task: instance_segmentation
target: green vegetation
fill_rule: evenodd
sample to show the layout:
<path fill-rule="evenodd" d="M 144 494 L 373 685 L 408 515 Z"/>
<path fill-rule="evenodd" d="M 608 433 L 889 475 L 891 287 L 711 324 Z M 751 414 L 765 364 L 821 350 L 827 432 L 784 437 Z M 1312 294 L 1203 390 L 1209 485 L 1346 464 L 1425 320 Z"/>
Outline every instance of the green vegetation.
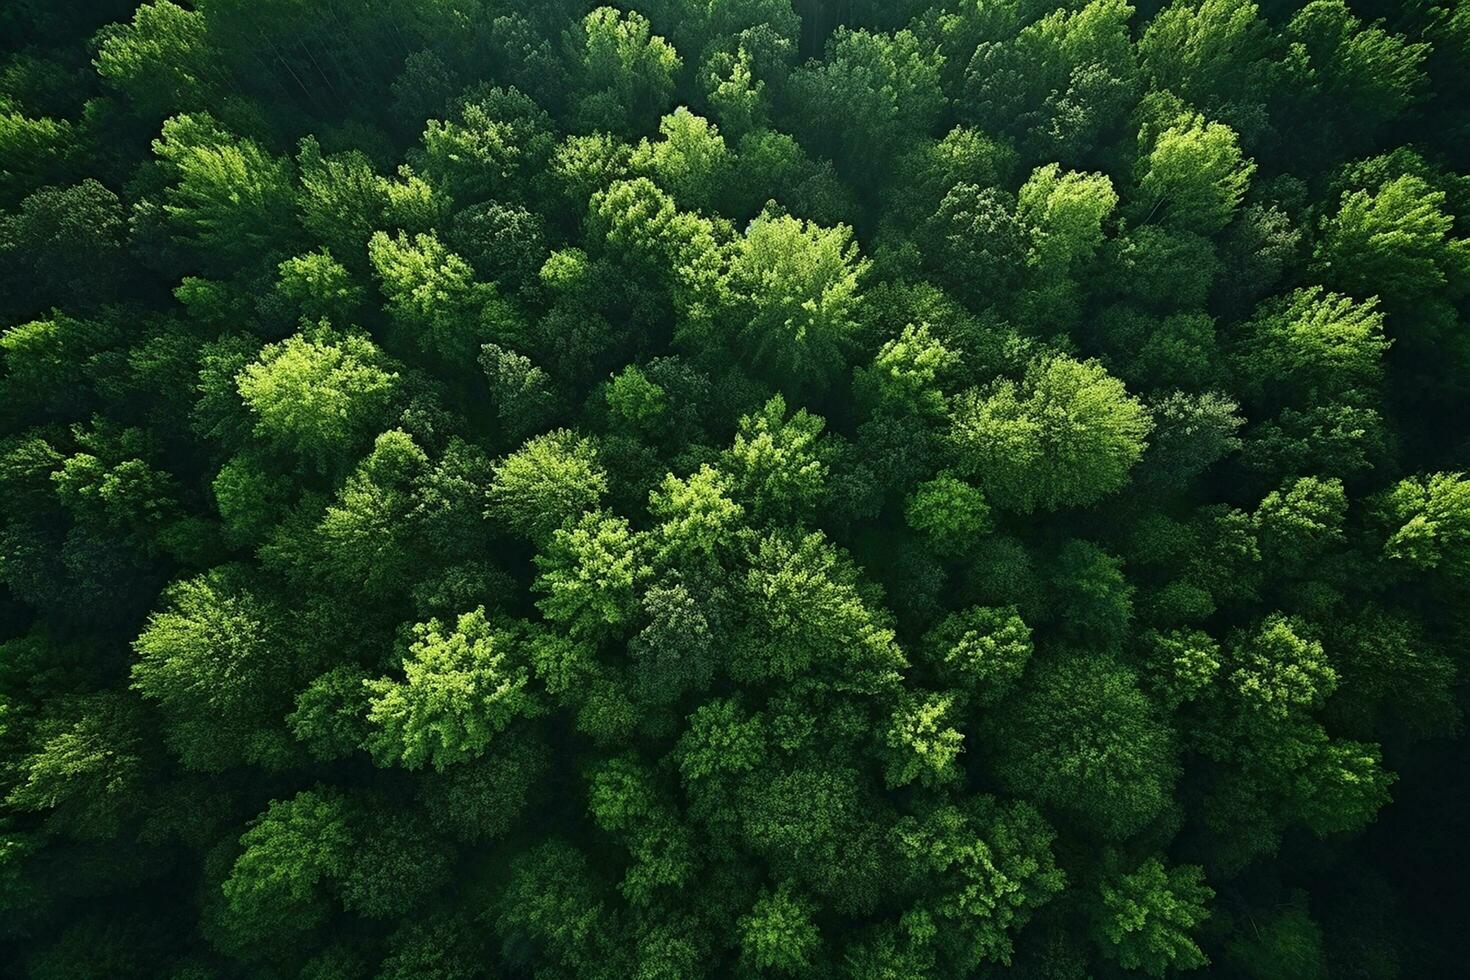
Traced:
<path fill-rule="evenodd" d="M 1205 972 L 1248 980 L 1464 976 L 1470 793 L 1463 729 L 1470 600 L 1470 5 L 1420 0 L 662 0 L 2 0 L 0 46 L 0 974 L 42 980 L 553 980 L 1109 978 Z"/>

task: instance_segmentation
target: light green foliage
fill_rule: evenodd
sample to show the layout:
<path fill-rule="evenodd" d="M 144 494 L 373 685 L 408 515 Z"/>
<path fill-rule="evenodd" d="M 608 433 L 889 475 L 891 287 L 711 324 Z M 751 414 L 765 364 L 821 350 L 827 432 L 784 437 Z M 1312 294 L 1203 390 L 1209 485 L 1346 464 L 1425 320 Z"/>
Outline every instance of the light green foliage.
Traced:
<path fill-rule="evenodd" d="M 745 601 L 749 618 L 744 630 L 734 638 L 729 667 L 732 676 L 748 683 L 773 678 L 789 681 L 816 668 L 835 668 L 843 673 L 846 683 L 867 688 L 888 686 L 905 663 L 894 641 L 893 630 L 868 606 L 862 593 L 856 568 L 819 533 L 791 536 L 773 532 L 760 540 L 739 588 Z"/>
<path fill-rule="evenodd" d="M 859 368 L 853 383 L 859 395 L 872 401 L 882 410 L 909 411 L 925 415 L 942 416 L 948 406 L 942 383 L 959 367 L 960 357 L 935 336 L 927 324 L 908 324 L 899 336 L 884 343 L 869 368 Z"/>
<path fill-rule="evenodd" d="M 626 519 L 602 510 L 590 510 L 554 531 L 535 560 L 539 572 L 532 588 L 545 594 L 536 605 L 549 620 L 563 625 L 575 637 L 597 638 L 621 628 L 631 615 L 635 599 L 634 586 L 647 575 L 644 537 L 631 529 Z"/>
<path fill-rule="evenodd" d="M 748 48 L 741 44 L 735 52 L 713 51 L 700 65 L 700 75 L 705 97 L 714 114 L 726 130 L 737 136 L 756 128 L 765 122 L 768 109 L 765 79 L 756 76 L 754 60 Z"/>
<path fill-rule="evenodd" d="M 214 771 L 244 762 L 270 767 L 281 759 L 284 748 L 280 722 L 290 704 L 292 674 L 297 671 L 278 608 L 254 592 L 244 571 L 237 566 L 225 566 L 177 584 L 166 591 L 166 607 L 152 614 L 133 645 L 138 657 L 132 668 L 132 686 L 146 698 L 158 702 L 166 718 L 165 733 L 173 750 L 189 768 Z"/>
<path fill-rule="evenodd" d="M 497 463 L 494 468 L 494 479 L 489 491 L 489 514 L 507 526 L 540 542 L 570 519 L 596 507 L 607 487 L 606 475 L 599 465 L 595 448 L 591 442 L 568 430 L 560 429 L 530 439 L 518 450 Z"/>
<path fill-rule="evenodd" d="M 1245 327 L 1235 355 L 1242 388 L 1272 405 L 1291 404 L 1309 405 L 1332 401 L 1355 403 L 1370 401 L 1381 381 L 1383 370 L 1382 359 L 1390 344 L 1383 335 L 1384 317 L 1373 299 L 1361 302 L 1313 286 L 1263 304 Z"/>
<path fill-rule="evenodd" d="M 959 780 L 962 776 L 957 760 L 963 748 L 964 735 L 948 724 L 954 701 L 952 696 L 931 695 L 896 710 L 883 734 L 887 758 L 885 778 L 889 787 L 903 786 L 917 781 L 922 785 L 931 786 Z"/>
<path fill-rule="evenodd" d="M 173 116 L 164 123 L 161 138 L 154 142 L 154 150 L 173 180 L 165 192 L 163 211 L 182 240 L 224 266 L 256 262 L 289 237 L 294 224 L 293 169 L 289 160 L 273 156 L 252 139 L 232 136 L 207 114 Z"/>
<path fill-rule="evenodd" d="M 1381 523 L 1391 531 L 1383 547 L 1384 554 L 1390 558 L 1424 570 L 1440 570 L 1452 580 L 1470 581 L 1470 481 L 1457 473 L 1436 473 L 1401 480 L 1376 501 Z"/>
<path fill-rule="evenodd" d="M 774 381 L 791 386 L 822 385 L 843 365 L 862 304 L 860 281 L 870 264 L 860 254 L 849 227 L 826 228 L 786 215 L 767 212 L 750 224 L 731 258 L 726 285 L 730 307 L 723 313 L 744 356 Z"/>
<path fill-rule="evenodd" d="M 722 455 L 720 469 L 730 475 L 734 498 L 745 505 L 756 520 L 781 521 L 799 519 L 813 513 L 824 497 L 829 469 L 828 453 L 821 437 L 825 421 L 801 408 L 788 417 L 786 400 L 775 394 L 758 413 L 742 416 L 732 447 Z"/>
<path fill-rule="evenodd" d="M 460 616 L 453 625 L 435 619 L 414 626 L 414 636 L 403 662 L 403 680 L 384 678 L 364 682 L 371 695 L 367 718 L 372 726 L 366 745 L 381 764 L 399 763 L 414 770 L 429 762 L 438 770 L 479 757 L 515 718 L 537 714 L 541 708 L 528 688 L 529 672 L 519 647 L 522 641 L 511 631 L 491 625 L 482 606 Z"/>
<path fill-rule="evenodd" d="M 741 918 L 738 925 L 742 959 L 756 970 L 771 971 L 781 974 L 801 974 L 811 968 L 822 945 L 820 935 L 812 920 L 813 906 L 795 893 L 789 882 L 782 882 L 775 891 L 763 891 L 751 911 Z"/>
<path fill-rule="evenodd" d="M 494 287 L 474 281 L 474 271 L 464 259 L 446 249 L 434 234 L 410 236 L 401 233 L 396 239 L 378 231 L 368 243 L 368 254 L 392 313 L 401 328 L 422 349 L 450 360 L 467 359 L 488 339 L 494 321 L 484 322 L 481 318 L 487 305 L 497 303 Z"/>
<path fill-rule="evenodd" d="M 675 305 L 688 320 L 679 327 L 693 337 L 703 337 L 702 329 L 719 294 L 720 253 L 714 235 L 714 225 L 706 218 L 677 210 L 672 199 L 648 179 L 641 177 L 631 180 L 621 180 L 595 192 L 588 203 L 586 226 L 593 240 L 602 243 L 632 274 L 645 277 L 669 290 Z M 555 268 L 560 273 L 570 269 Z"/>
<path fill-rule="evenodd" d="M 651 122 L 668 105 L 676 73 L 683 65 L 678 53 L 663 37 L 653 34 L 648 19 L 636 12 L 625 12 L 606 6 L 590 11 L 581 23 L 576 41 L 580 71 L 578 113 L 587 128 L 604 128 L 623 133 L 635 132 Z"/>
<path fill-rule="evenodd" d="M 650 492 L 649 513 L 660 521 L 656 531 L 657 548 L 661 560 L 696 554 L 709 556 L 732 539 L 744 516 L 744 508 L 729 497 L 729 478 L 707 463 L 685 480 L 668 473 L 660 486 Z"/>
<path fill-rule="evenodd" d="M 1142 405 L 1098 364 L 1059 356 L 1035 360 L 1027 369 L 1022 384 L 1002 379 L 987 390 L 973 389 L 959 396 L 953 409 L 950 437 L 959 471 L 974 478 L 995 506 L 1019 512 L 1086 506 L 1121 488 L 1144 450 L 1152 423 Z"/>
<path fill-rule="evenodd" d="M 0 200 L 9 203 L 45 182 L 60 167 L 65 167 L 74 150 L 75 132 L 70 122 L 45 116 L 31 116 L 9 98 L 0 95 L 0 175 L 6 179 L 7 186 Z"/>
<path fill-rule="evenodd" d="M 951 614 L 924 637 L 922 648 L 928 660 L 944 681 L 964 691 L 981 704 L 991 704 L 1008 694 L 1020 678 L 1034 651 L 1031 631 L 1013 607 L 990 607 L 976 606 Z"/>
<path fill-rule="evenodd" d="M 926 894 L 905 917 L 926 944 L 932 944 L 949 969 L 962 976 L 986 963 L 1006 963 L 1014 947 L 1013 933 L 1023 928 L 1036 910 L 1062 890 L 1065 878 L 1053 861 L 1051 846 L 1055 834 L 1036 810 L 1023 802 L 1000 803 L 988 796 L 975 796 L 963 807 L 942 804 L 919 817 L 903 817 L 894 828 L 894 845 L 910 872 L 926 882 Z"/>
<path fill-rule="evenodd" d="M 99 76 L 126 94 L 140 110 L 159 118 L 179 109 L 198 109 L 223 81 L 218 63 L 219 54 L 209 45 L 205 15 L 164 0 L 138 5 L 129 24 L 111 24 L 98 35 L 95 63 Z"/>
<path fill-rule="evenodd" d="M 1243 156 L 1236 133 L 1223 123 L 1205 121 L 1202 115 L 1184 115 L 1163 127 L 1147 144 L 1147 152 L 1139 157 L 1135 175 L 1144 219 L 1157 219 L 1184 230 L 1209 234 L 1229 225 L 1241 202 L 1255 170 L 1255 162 Z"/>
<path fill-rule="evenodd" d="M 353 844 L 347 825 L 346 801 L 333 791 L 307 789 L 286 800 L 275 800 L 240 839 L 241 852 L 221 890 L 235 920 L 231 927 L 251 940 L 264 941 L 276 932 L 295 933 L 312 927 L 325 916 L 325 887 L 345 873 Z"/>
<path fill-rule="evenodd" d="M 329 251 L 325 248 L 283 260 L 279 266 L 278 292 L 297 308 L 305 318 L 312 320 L 324 319 L 341 324 L 349 322 L 364 300 L 364 291 L 354 281 L 349 271 L 332 257 Z"/>
<path fill-rule="evenodd" d="M 631 175 L 631 157 L 633 149 L 630 145 L 606 133 L 595 133 L 586 135 L 572 135 L 565 138 L 554 150 L 549 169 L 565 196 L 579 208 L 595 193 Z"/>
<path fill-rule="evenodd" d="M 339 490 L 336 501 L 327 507 L 315 532 L 320 555 L 314 570 L 347 594 L 358 588 L 366 595 L 385 595 L 401 587 L 410 574 L 414 557 L 410 542 L 404 540 L 408 516 L 414 505 L 413 490 L 415 482 L 424 476 L 430 465 L 427 456 L 408 434 L 398 429 L 379 435 L 372 450 Z"/>
<path fill-rule="evenodd" d="M 1063 276 L 1095 255 L 1103 239 L 1102 224 L 1116 206 L 1118 198 L 1109 178 L 1102 174 L 1063 173 L 1059 165 L 1051 164 L 1035 170 L 1018 192 L 1017 216 L 1032 238 L 1030 261 L 1042 277 Z"/>
<path fill-rule="evenodd" d="M 1301 623 L 1280 614 L 1273 614 L 1265 619 L 1253 630 L 1239 634 L 1233 643 L 1229 660 L 1229 682 L 1251 708 L 1273 718 L 1284 719 L 1293 713 L 1318 706 L 1337 686 L 1337 675 L 1320 644 Z"/>
<path fill-rule="evenodd" d="M 606 388 L 605 397 L 609 410 L 618 418 L 637 428 L 652 425 L 664 415 L 668 408 L 667 392 L 656 383 L 650 380 L 642 369 L 635 365 L 630 365 L 610 380 Z"/>
<path fill-rule="evenodd" d="M 1170 970 L 1192 970 L 1209 964 L 1209 960 L 1190 934 L 1209 914 L 1208 903 L 1215 893 L 1204 882 L 1203 869 L 1190 865 L 1167 868 L 1156 858 L 1149 858 L 1133 872 L 1119 874 L 1101 882 L 1094 926 L 1107 954 L 1126 970 L 1140 970 L 1151 976 L 1162 977 Z"/>
<path fill-rule="evenodd" d="M 1263 551 L 1279 556 L 1289 563 L 1299 563 L 1311 560 L 1335 543 L 1344 540 L 1343 524 L 1347 509 L 1347 497 L 1341 480 L 1304 477 L 1266 496 L 1256 510 L 1255 516 Z"/>
<path fill-rule="evenodd" d="M 909 526 L 920 534 L 937 553 L 949 555 L 963 555 L 969 550 L 975 538 L 990 531 L 993 525 L 989 508 L 982 492 L 946 471 L 915 488 L 905 501 L 905 517 Z"/>
<path fill-rule="evenodd" d="M 1445 195 L 1418 177 L 1405 174 L 1386 183 L 1375 192 L 1360 189 L 1344 193 L 1336 213 L 1325 221 L 1314 255 L 1314 264 L 1326 281 L 1361 299 L 1381 295 L 1398 305 L 1410 297 L 1422 297 L 1443 291 L 1457 297 L 1470 287 L 1470 242 L 1453 234 L 1454 218 L 1445 212 Z"/>
<path fill-rule="evenodd" d="M 733 159 L 717 127 L 681 106 L 660 121 L 659 129 L 662 139 L 654 144 L 645 139 L 632 154 L 631 163 L 633 170 L 648 175 L 673 196 L 680 206 L 691 210 L 710 211 L 728 195 L 730 181 L 733 175 Z"/>
<path fill-rule="evenodd" d="M 289 453 L 308 465 L 324 470 L 337 464 L 368 434 L 393 397 L 397 374 L 384 368 L 383 357 L 371 341 L 360 335 L 316 332 L 311 335 L 300 334 L 267 346 L 236 377 L 236 388 L 253 418 L 254 434 L 272 449 Z"/>

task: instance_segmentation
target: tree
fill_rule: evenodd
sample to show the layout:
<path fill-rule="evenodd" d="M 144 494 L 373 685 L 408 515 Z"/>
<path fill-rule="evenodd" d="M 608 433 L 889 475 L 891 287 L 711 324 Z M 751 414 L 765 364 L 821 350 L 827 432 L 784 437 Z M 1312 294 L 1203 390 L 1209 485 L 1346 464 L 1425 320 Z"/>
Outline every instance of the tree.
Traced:
<path fill-rule="evenodd" d="M 1143 406 L 1095 361 L 1079 362 L 1064 356 L 1042 358 L 1030 363 L 1020 386 L 1009 380 L 998 381 L 987 390 L 973 389 L 960 395 L 952 411 L 950 439 L 958 470 L 977 481 L 987 498 L 999 507 L 1023 513 L 1089 505 L 1125 485 L 1130 468 L 1142 457 L 1151 423 Z"/>
<path fill-rule="evenodd" d="M 1013 607 L 993 607 L 975 606 L 949 615 L 925 636 L 921 649 L 927 660 L 945 683 L 965 692 L 982 705 L 991 705 L 1008 694 L 1020 678 L 1034 651 L 1031 631 Z"/>
<path fill-rule="evenodd" d="M 1170 795 L 1178 772 L 1173 732 L 1158 716 L 1131 671 L 1108 656 L 1072 654 L 1034 661 L 1019 695 L 1007 701 L 985 722 L 996 754 L 995 769 L 1007 789 L 1062 812 L 1073 821 L 1106 839 L 1121 840 L 1139 832 L 1170 805 Z"/>
<path fill-rule="evenodd" d="M 533 100 L 514 88 L 474 88 L 454 103 L 450 120 L 430 119 L 423 134 L 424 171 L 431 180 L 442 185 L 461 206 L 488 198 L 522 198 L 532 196 L 534 183 L 540 180 L 555 145 L 550 116 Z"/>
<path fill-rule="evenodd" d="M 322 923 L 328 910 L 326 890 L 346 872 L 354 841 L 349 833 L 347 802 L 340 793 L 321 787 L 302 791 L 287 800 L 274 800 L 240 839 L 240 853 L 221 888 L 232 919 L 228 927 L 247 941 L 268 941 L 272 936 L 298 934 Z"/>
<path fill-rule="evenodd" d="M 905 515 L 909 526 L 922 535 L 926 541 L 937 553 L 957 555 L 965 553 L 974 538 L 986 533 L 992 528 L 990 510 L 981 491 L 955 477 L 951 472 L 944 471 L 931 480 L 918 485 L 905 501 Z"/>
<path fill-rule="evenodd" d="M 854 377 L 854 388 L 859 398 L 874 403 L 875 411 L 900 413 L 907 412 L 930 417 L 943 416 L 948 402 L 941 383 L 954 373 L 960 362 L 960 357 L 935 336 L 927 324 L 907 324 L 899 336 L 885 342 L 869 368 L 859 368 Z"/>
<path fill-rule="evenodd" d="M 363 595 L 384 596 L 404 587 L 418 551 L 406 537 L 410 514 L 415 507 L 414 486 L 429 470 L 429 458 L 403 430 L 392 430 L 379 435 L 371 452 L 343 484 L 335 502 L 327 507 L 315 531 L 315 572 L 346 594 L 359 589 Z"/>
<path fill-rule="evenodd" d="M 4 279 L 13 289 L 17 307 L 27 297 L 56 302 L 90 307 L 108 298 L 118 271 L 126 226 L 122 205 L 117 195 L 97 181 L 90 178 L 70 187 L 45 187 L 25 197 L 15 215 L 0 217 L 0 253 L 14 269 Z"/>
<path fill-rule="evenodd" d="M 596 507 L 607 487 L 607 476 L 599 465 L 594 444 L 568 430 L 559 429 L 530 439 L 518 450 L 497 463 L 489 493 L 489 516 L 499 520 L 506 529 L 540 542 L 568 521 Z"/>
<path fill-rule="evenodd" d="M 716 205 L 727 198 L 734 165 L 732 157 L 717 127 L 682 106 L 660 120 L 659 129 L 662 139 L 654 144 L 645 139 L 634 151 L 631 160 L 632 170 L 646 174 L 672 195 L 677 204 L 686 209 L 707 212 L 716 210 Z"/>
<path fill-rule="evenodd" d="M 1309 97 L 1310 110 L 1327 113 L 1330 118 L 1348 121 L 1368 132 L 1388 122 L 1423 96 L 1424 86 L 1421 64 L 1429 50 L 1428 45 L 1408 43 L 1402 36 L 1389 33 L 1377 25 L 1365 26 L 1342 0 L 1314 0 L 1297 11 L 1285 27 L 1284 35 L 1291 47 L 1284 67 L 1294 86 Z"/>
<path fill-rule="evenodd" d="M 278 293 L 306 319 L 312 321 L 326 320 L 339 323 L 351 322 L 364 301 L 364 291 L 353 280 L 350 272 L 324 248 L 284 260 L 279 265 Z"/>
<path fill-rule="evenodd" d="M 105 841 L 118 835 L 130 812 L 139 806 L 138 798 L 147 765 L 140 742 L 141 721 L 136 706 L 123 693 L 108 691 L 62 703 L 36 724 L 31 734 L 32 752 L 17 759 L 14 787 L 4 799 L 7 806 L 17 810 L 45 814 L 48 829 L 85 840 Z"/>
<path fill-rule="evenodd" d="M 176 584 L 165 593 L 166 607 L 154 613 L 133 645 L 139 659 L 132 666 L 132 684 L 144 697 L 159 703 L 165 718 L 165 735 L 170 747 L 187 768 L 214 772 L 244 763 L 272 768 L 290 759 L 288 739 L 282 724 L 295 689 L 293 681 L 305 665 L 292 651 L 282 611 L 252 588 L 251 575 L 240 566 L 224 566 Z"/>
<path fill-rule="evenodd" d="M 539 572 L 532 589 L 547 594 L 536 603 L 547 618 L 563 625 L 575 637 L 597 638 L 620 630 L 633 613 L 636 584 L 649 573 L 643 554 L 645 546 L 642 534 L 631 529 L 626 519 L 605 511 L 589 510 L 552 532 L 535 561 Z"/>
<path fill-rule="evenodd" d="M 1118 874 L 1100 883 L 1099 905 L 1094 913 L 1094 928 L 1106 954 L 1126 970 L 1141 970 L 1151 976 L 1162 977 L 1171 969 L 1189 970 L 1208 965 L 1209 960 L 1189 933 L 1209 915 L 1207 904 L 1215 892 L 1204 884 L 1203 869 L 1190 865 L 1166 868 L 1158 858 L 1148 858 L 1135 871 Z"/>
<path fill-rule="evenodd" d="M 376 232 L 368 243 L 368 255 L 399 328 L 422 350 L 434 354 L 452 363 L 471 359 L 486 342 L 503 338 L 493 335 L 497 318 L 506 316 L 493 285 L 475 282 L 473 270 L 465 260 L 446 249 L 433 233 L 409 237 L 401 232 L 395 240 L 383 232 Z"/>
<path fill-rule="evenodd" d="M 729 478 L 706 463 L 686 480 L 668 474 L 660 486 L 649 493 L 649 513 L 660 521 L 656 532 L 660 561 L 666 561 L 701 555 L 708 557 L 732 543 L 744 515 L 744 508 L 729 497 Z"/>
<path fill-rule="evenodd" d="M 1015 947 L 1012 933 L 1021 930 L 1036 912 L 1062 890 L 1065 876 L 1055 865 L 1051 850 L 1055 834 L 1038 812 L 1026 802 L 1003 803 L 984 795 L 972 797 L 963 807 L 941 804 L 918 816 L 902 817 L 893 829 L 894 844 L 902 862 L 900 869 L 917 880 L 922 895 L 905 917 L 920 943 L 931 946 L 949 971 L 961 976 L 988 962 L 1007 962 Z"/>
<path fill-rule="evenodd" d="M 459 616 L 453 625 L 434 619 L 416 625 L 403 665 L 404 679 L 383 678 L 364 682 L 372 696 L 367 717 L 372 726 L 366 746 L 381 764 L 399 763 L 414 770 L 429 762 L 440 772 L 450 765 L 479 757 L 515 718 L 539 714 L 540 706 L 528 687 L 530 675 L 515 632 L 491 625 L 483 606 Z"/>
<path fill-rule="evenodd" d="M 1384 493 L 1376 502 L 1380 523 L 1391 531 L 1383 547 L 1384 554 L 1390 558 L 1424 570 L 1441 570 L 1454 582 L 1470 581 L 1470 497 L 1470 482 L 1458 473 L 1437 473 L 1406 478 Z"/>
<path fill-rule="evenodd" d="M 1135 172 L 1140 213 L 1145 221 L 1156 217 L 1178 228 L 1210 235 L 1229 224 L 1241 203 L 1255 169 L 1255 162 L 1242 155 L 1236 133 L 1223 123 L 1207 122 L 1201 114 L 1186 114 L 1163 125 L 1155 135 L 1146 130 L 1140 134 L 1141 148 L 1148 147 L 1139 157 Z"/>
<path fill-rule="evenodd" d="M 1267 617 L 1252 631 L 1243 631 L 1235 636 L 1228 665 L 1233 668 L 1227 677 L 1238 694 L 1254 709 L 1276 719 L 1284 719 L 1293 713 L 1319 706 L 1336 687 L 1338 678 L 1321 645 L 1301 623 L 1278 613 Z"/>
<path fill-rule="evenodd" d="M 370 340 L 360 335 L 317 331 L 310 334 L 296 334 L 282 342 L 265 345 L 255 360 L 245 366 L 235 378 L 236 387 L 253 420 L 254 434 L 270 448 L 291 454 L 308 468 L 326 470 L 339 466 L 364 437 L 377 428 L 394 393 L 397 373 L 386 369 L 383 356 Z"/>
<path fill-rule="evenodd" d="M 1016 217 L 1031 239 L 1027 261 L 1031 271 L 1037 309 L 1028 313 L 1032 321 L 1041 319 L 1041 313 L 1060 305 L 1063 317 L 1075 305 L 1073 277 L 1079 267 L 1091 261 L 1103 242 L 1103 223 L 1116 206 L 1118 198 L 1109 178 L 1102 174 L 1063 173 L 1058 164 L 1036 168 L 1017 194 Z"/>
<path fill-rule="evenodd" d="M 1255 3 L 1236 4 L 1223 0 L 1178 0 L 1159 12 L 1149 23 L 1138 43 L 1140 61 L 1159 89 L 1171 91 L 1214 116 L 1228 120 L 1243 119 L 1266 108 L 1261 104 L 1270 94 L 1274 79 L 1273 46 L 1270 28 Z"/>
<path fill-rule="evenodd" d="M 1057 9 L 1020 28 L 1014 21 L 1007 29 L 994 22 L 982 28 L 964 73 L 965 112 L 988 131 L 1011 131 L 1019 135 L 1028 160 L 1059 159 L 1070 163 L 1088 155 L 1112 121 L 1128 113 L 1137 83 L 1136 56 L 1128 22 L 1136 9 L 1122 0 L 1095 0 L 1078 9 Z"/>
<path fill-rule="evenodd" d="M 963 749 L 964 734 L 945 723 L 956 699 L 951 695 L 932 695 L 903 706 L 893 713 L 883 737 L 886 758 L 885 781 L 890 788 L 907 785 L 916 781 L 925 786 L 935 786 L 958 781 L 964 776 L 956 762 Z"/>
<path fill-rule="evenodd" d="M 810 969 L 821 946 L 821 937 L 812 920 L 813 906 L 794 892 L 789 882 L 783 882 L 773 891 L 763 891 L 751 911 L 739 920 L 742 959 L 756 970 L 792 974 L 798 974 Z"/>
<path fill-rule="evenodd" d="M 1362 299 L 1382 295 L 1397 305 L 1441 293 L 1460 297 L 1470 285 L 1470 244 L 1451 237 L 1454 220 L 1445 210 L 1445 195 L 1417 177 L 1406 175 L 1385 183 L 1375 194 L 1363 189 L 1344 193 L 1335 214 L 1323 222 L 1322 234 L 1314 253 L 1314 266 L 1328 281 Z"/>
<path fill-rule="evenodd" d="M 1361 303 L 1315 286 L 1264 303 L 1243 329 L 1233 356 L 1242 389 L 1256 397 L 1267 408 L 1285 405 L 1309 406 L 1326 402 L 1366 403 L 1372 401 L 1383 376 L 1382 359 L 1390 344 L 1383 336 L 1384 316 L 1373 299 Z"/>
<path fill-rule="evenodd" d="M 653 34 L 648 19 L 636 12 L 623 12 L 606 6 L 591 10 L 567 39 L 576 61 L 577 89 L 577 114 L 586 129 L 604 128 L 630 136 L 652 122 L 667 106 L 674 86 L 674 75 L 683 65 L 678 53 L 663 37 Z"/>
<path fill-rule="evenodd" d="M 290 160 L 273 156 L 252 139 L 232 135 L 206 113 L 176 115 L 164 122 L 161 138 L 152 145 L 171 180 L 163 195 L 162 212 L 179 239 L 214 268 L 226 271 L 249 266 L 277 253 L 294 237 L 294 175 Z"/>
<path fill-rule="evenodd" d="M 177 110 L 204 110 L 226 82 L 226 73 L 220 69 L 220 55 L 209 42 L 206 14 L 162 0 L 137 6 L 130 23 L 108 25 L 95 38 L 97 54 L 94 63 L 101 77 L 124 94 L 136 109 L 153 117 L 154 123 Z"/>
<path fill-rule="evenodd" d="M 769 210 L 751 223 L 732 257 L 727 278 L 728 308 L 722 312 L 740 349 L 771 381 L 796 388 L 805 385 L 821 387 L 843 369 L 862 303 L 860 283 L 870 264 L 862 258 L 848 226 L 826 228 Z"/>
<path fill-rule="evenodd" d="M 796 535 L 773 532 L 759 539 L 739 588 L 748 619 L 744 630 L 733 639 L 728 670 L 736 680 L 752 684 L 777 677 L 788 682 L 811 671 L 829 668 L 842 670 L 850 684 L 880 690 L 892 684 L 893 674 L 904 662 L 885 619 L 866 604 L 855 565 L 816 532 Z"/>
<path fill-rule="evenodd" d="M 1333 545 L 1344 540 L 1343 524 L 1347 509 L 1347 497 L 1341 480 L 1305 477 L 1266 495 L 1255 513 L 1263 553 L 1291 565 L 1302 565 L 1319 557 Z"/>
<path fill-rule="evenodd" d="M 943 57 L 925 48 L 915 35 L 904 29 L 888 36 L 859 29 L 840 28 L 829 40 L 826 58 L 793 75 L 790 85 L 805 127 L 856 169 L 865 169 L 864 160 L 888 160 L 910 141 L 930 134 L 946 101 L 938 79 Z"/>
<path fill-rule="evenodd" d="M 746 506 L 754 519 L 761 521 L 791 521 L 812 514 L 825 495 L 830 456 L 820 436 L 825 424 L 821 418 L 799 408 L 787 418 L 787 403 L 781 395 L 774 395 L 759 412 L 742 416 L 733 444 L 721 457 L 720 470 L 730 475 L 734 499 Z"/>

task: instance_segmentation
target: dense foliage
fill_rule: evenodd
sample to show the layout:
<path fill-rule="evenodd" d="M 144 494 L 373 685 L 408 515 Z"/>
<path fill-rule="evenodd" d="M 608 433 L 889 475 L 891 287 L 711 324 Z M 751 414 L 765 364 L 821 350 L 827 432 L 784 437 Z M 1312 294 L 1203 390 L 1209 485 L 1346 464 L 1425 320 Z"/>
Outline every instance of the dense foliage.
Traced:
<path fill-rule="evenodd" d="M 148 0 L 6 0 L 0 16 L 0 973 L 43 979 L 882 978 L 1156 976 L 1199 969 L 1252 979 L 1462 975 L 1470 854 L 1461 665 L 1470 636 L 1470 5 L 1418 0 L 712 0 Z"/>

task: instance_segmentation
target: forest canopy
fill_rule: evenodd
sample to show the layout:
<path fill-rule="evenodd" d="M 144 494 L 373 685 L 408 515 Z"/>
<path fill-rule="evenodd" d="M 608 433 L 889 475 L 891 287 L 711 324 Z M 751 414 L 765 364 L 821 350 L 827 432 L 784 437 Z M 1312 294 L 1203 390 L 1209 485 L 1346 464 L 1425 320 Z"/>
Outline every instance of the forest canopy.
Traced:
<path fill-rule="evenodd" d="M 709 976 L 872 980 L 1160 977 L 1196 971 L 1259 980 L 1461 976 L 1470 911 L 1465 655 L 1470 639 L 1470 4 L 1418 0 L 626 0 L 7 0 L 0 21 L 0 974 L 39 980 L 683 980 Z"/>

